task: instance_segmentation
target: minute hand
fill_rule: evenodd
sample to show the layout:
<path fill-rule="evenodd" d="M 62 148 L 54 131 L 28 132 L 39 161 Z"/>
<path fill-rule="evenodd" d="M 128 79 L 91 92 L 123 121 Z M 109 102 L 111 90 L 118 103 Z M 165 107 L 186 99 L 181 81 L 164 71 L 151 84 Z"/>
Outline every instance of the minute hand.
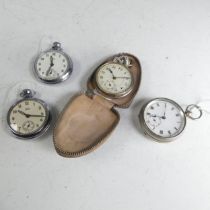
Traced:
<path fill-rule="evenodd" d="M 115 77 L 117 80 L 119 78 L 124 79 L 127 78 L 125 79 L 130 79 L 130 77 Z"/>
<path fill-rule="evenodd" d="M 29 117 L 47 117 L 43 115 L 38 115 L 28 114 Z"/>
<path fill-rule="evenodd" d="M 163 117 L 161 118 L 166 119 L 166 110 L 167 104 L 165 102 L 165 107 Z"/>

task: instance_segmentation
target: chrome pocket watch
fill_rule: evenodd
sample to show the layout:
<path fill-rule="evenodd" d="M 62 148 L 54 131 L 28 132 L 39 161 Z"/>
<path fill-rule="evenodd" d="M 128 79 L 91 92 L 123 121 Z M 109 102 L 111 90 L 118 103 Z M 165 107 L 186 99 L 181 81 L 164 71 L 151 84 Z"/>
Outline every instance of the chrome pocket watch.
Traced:
<path fill-rule="evenodd" d="M 46 83 L 53 84 L 61 82 L 67 79 L 68 79 L 72 72 L 73 68 L 73 64 L 71 58 L 65 53 L 63 51 L 59 42 L 54 42 L 52 48 L 40 54 L 35 61 L 34 67 L 36 76 L 43 82 Z"/>
<path fill-rule="evenodd" d="M 29 139 L 37 137 L 44 133 L 49 127 L 50 125 L 51 119 L 51 115 L 50 110 L 47 104 L 43 101 L 39 99 L 33 97 L 35 93 L 35 92 L 29 89 L 25 89 L 21 92 L 20 96 L 24 99 L 18 100 L 9 110 L 7 114 L 7 122 L 10 130 L 16 137 L 24 139 Z"/>
<path fill-rule="evenodd" d="M 185 111 L 181 108 L 181 106 L 174 101 L 166 98 L 155 98 L 146 103 L 142 108 L 140 112 L 139 117 L 140 123 L 146 135 L 147 134 L 155 140 L 162 142 L 168 142 L 173 140 L 177 137 L 184 131 L 186 124 L 186 119 L 187 117 L 194 120 L 198 119 L 202 116 L 202 112 L 201 108 L 197 105 L 193 104 L 188 106 Z"/>
<path fill-rule="evenodd" d="M 95 77 L 96 84 L 96 88 L 101 92 L 109 96 L 116 98 L 122 97 L 128 94 L 132 90 L 134 81 L 133 82 L 133 77 L 130 71 L 131 64 L 129 59 L 127 56 L 121 55 L 123 56 L 116 57 L 111 61 L 109 61 L 101 65 L 96 72 Z"/>

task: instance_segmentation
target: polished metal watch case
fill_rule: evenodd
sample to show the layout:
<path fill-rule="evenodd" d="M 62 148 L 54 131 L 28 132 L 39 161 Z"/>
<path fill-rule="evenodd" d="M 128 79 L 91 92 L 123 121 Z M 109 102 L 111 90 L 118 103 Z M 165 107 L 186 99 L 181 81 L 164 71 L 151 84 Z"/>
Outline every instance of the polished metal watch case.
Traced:
<path fill-rule="evenodd" d="M 70 76 L 73 70 L 73 64 L 72 60 L 69 55 L 62 50 L 61 45 L 59 42 L 54 42 L 52 48 L 43 52 L 38 55 L 34 63 L 34 69 L 36 77 L 42 82 L 48 84 L 55 84 L 60 83 L 68 79 Z M 58 77 L 58 78 L 51 80 L 47 80 L 39 77 L 38 72 L 37 65 L 36 65 L 40 57 L 41 57 L 45 54 L 49 52 L 56 52 L 58 51 L 66 58 L 67 62 L 67 68 L 66 73 L 61 76 Z"/>
<path fill-rule="evenodd" d="M 170 142 L 176 139 L 184 130 L 186 126 L 186 116 L 184 111 L 179 104 L 178 104 L 174 101 L 170 99 L 166 98 L 156 98 L 149 101 L 145 104 L 143 106 L 140 111 L 139 116 L 139 121 L 142 128 L 145 134 L 149 135 L 151 137 L 155 140 L 159 142 Z M 144 118 L 144 112 L 147 106 L 149 106 L 154 103 L 159 101 L 163 101 L 163 100 L 168 102 L 172 104 L 176 107 L 178 108 L 180 116 L 182 117 L 183 122 L 183 126 L 176 135 L 172 135 L 171 137 L 163 137 L 158 135 L 153 132 L 152 131 L 147 125 Z"/>

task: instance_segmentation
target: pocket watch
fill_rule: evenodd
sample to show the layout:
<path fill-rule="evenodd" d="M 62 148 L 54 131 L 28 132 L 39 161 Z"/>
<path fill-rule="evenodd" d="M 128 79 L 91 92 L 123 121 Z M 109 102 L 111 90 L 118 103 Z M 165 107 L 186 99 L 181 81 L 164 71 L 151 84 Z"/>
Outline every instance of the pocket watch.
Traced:
<path fill-rule="evenodd" d="M 37 137 L 44 133 L 49 127 L 50 125 L 51 119 L 51 115 L 50 110 L 47 104 L 43 101 L 39 99 L 33 97 L 35 93 L 35 92 L 29 89 L 25 89 L 21 92 L 20 97 L 21 95 L 22 99 L 16 102 L 9 110 L 7 114 L 7 122 L 10 130 L 16 137 L 24 139 L 29 139 Z"/>
<path fill-rule="evenodd" d="M 96 86 L 97 90 L 98 90 L 106 95 L 116 98 L 122 97 L 128 94 L 129 94 L 133 87 L 133 83 L 134 83 L 132 74 L 130 69 L 129 69 L 132 65 L 131 66 L 131 62 L 128 57 L 123 55 L 123 56 L 116 57 L 111 61 L 109 61 L 101 65 L 97 70 L 95 76 Z"/>
<path fill-rule="evenodd" d="M 142 108 L 139 115 L 140 123 L 146 135 L 147 134 L 155 140 L 162 142 L 168 142 L 173 140 L 183 132 L 185 128 L 186 124 L 186 117 L 194 120 L 199 119 L 202 115 L 202 111 L 199 106 L 194 104 L 187 106 L 186 110 L 184 111 L 179 104 L 172 100 L 167 98 L 155 98 L 146 103 Z"/>
<path fill-rule="evenodd" d="M 73 68 L 73 64 L 71 58 L 65 53 L 63 51 L 59 42 L 54 42 L 52 48 L 40 54 L 35 61 L 34 67 L 36 76 L 43 82 L 46 83 L 53 84 L 61 82 L 67 79 L 68 79 L 72 72 Z"/>

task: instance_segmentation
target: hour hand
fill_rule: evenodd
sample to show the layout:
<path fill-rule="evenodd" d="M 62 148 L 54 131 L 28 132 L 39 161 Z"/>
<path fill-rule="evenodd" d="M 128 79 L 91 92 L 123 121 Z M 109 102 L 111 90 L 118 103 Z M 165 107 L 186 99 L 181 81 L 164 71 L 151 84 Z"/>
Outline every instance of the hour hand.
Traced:
<path fill-rule="evenodd" d="M 112 70 L 109 68 L 107 68 L 110 73 L 113 74 Z"/>
<path fill-rule="evenodd" d="M 108 69 L 109 71 L 112 75 L 113 79 L 117 79 L 116 78 L 113 73 L 113 72 L 109 67 Z"/>
<path fill-rule="evenodd" d="M 161 117 L 157 115 L 151 115 L 153 114 L 149 115 L 152 117 L 156 117 L 161 118 Z"/>
<path fill-rule="evenodd" d="M 19 113 L 23 115 L 28 115 L 26 113 L 20 110 L 18 110 Z"/>
<path fill-rule="evenodd" d="M 28 118 L 30 115 L 29 115 L 24 112 L 20 110 L 18 110 L 18 112 Z"/>
<path fill-rule="evenodd" d="M 163 116 L 154 115 L 150 114 L 150 116 L 156 118 L 156 117 L 161 119 L 165 119 L 165 117 Z"/>

